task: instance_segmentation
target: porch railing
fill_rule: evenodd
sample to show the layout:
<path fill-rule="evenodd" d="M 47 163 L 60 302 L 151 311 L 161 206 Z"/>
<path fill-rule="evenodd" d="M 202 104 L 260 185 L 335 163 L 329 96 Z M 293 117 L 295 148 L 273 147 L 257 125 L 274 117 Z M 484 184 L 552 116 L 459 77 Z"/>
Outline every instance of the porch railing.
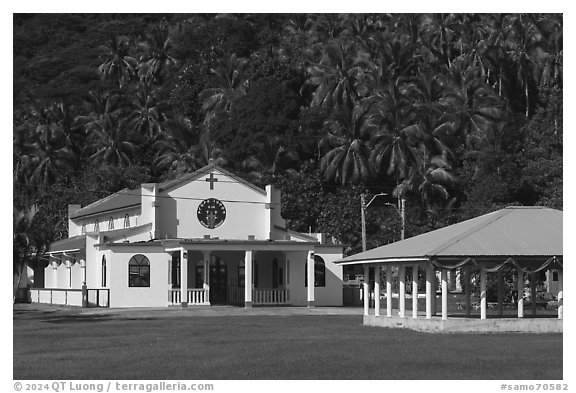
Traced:
<path fill-rule="evenodd" d="M 32 303 L 38 303 L 74 306 L 82 307 L 82 289 L 63 289 L 41 288 L 30 288 L 30 299 Z M 109 289 L 88 289 L 88 307 L 109 307 L 110 302 L 109 295 Z"/>
<path fill-rule="evenodd" d="M 187 303 L 190 305 L 209 305 L 209 290 L 201 288 L 195 288 L 187 290 Z M 168 302 L 173 305 L 181 304 L 181 293 L 180 289 L 170 289 L 168 295 L 169 295 Z"/>
<path fill-rule="evenodd" d="M 258 305 L 276 305 L 289 304 L 289 289 L 253 289 L 253 304 Z"/>

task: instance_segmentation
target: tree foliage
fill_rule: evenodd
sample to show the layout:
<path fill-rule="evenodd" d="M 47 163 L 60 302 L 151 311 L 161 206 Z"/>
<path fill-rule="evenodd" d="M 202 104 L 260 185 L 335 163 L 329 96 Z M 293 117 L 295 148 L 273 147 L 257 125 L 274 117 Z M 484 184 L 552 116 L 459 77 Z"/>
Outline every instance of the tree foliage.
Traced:
<path fill-rule="evenodd" d="M 399 195 L 407 199 L 407 237 L 513 204 L 542 205 L 562 209 L 562 161 L 563 21 L 561 14 L 200 14 L 155 15 L 139 14 L 14 14 L 14 62 L 13 155 L 15 260 L 42 251 L 47 244 L 65 234 L 66 203 L 88 203 L 124 187 L 164 180 L 215 162 L 260 184 L 275 183 L 283 188 L 283 214 L 292 229 L 300 231 L 324 231 L 348 246 L 347 252 L 356 252 L 360 246 L 359 194 L 388 193 L 368 209 L 368 244 L 373 247 L 398 239 L 398 216 L 390 206 Z M 34 205 L 33 226 L 25 218 Z"/>

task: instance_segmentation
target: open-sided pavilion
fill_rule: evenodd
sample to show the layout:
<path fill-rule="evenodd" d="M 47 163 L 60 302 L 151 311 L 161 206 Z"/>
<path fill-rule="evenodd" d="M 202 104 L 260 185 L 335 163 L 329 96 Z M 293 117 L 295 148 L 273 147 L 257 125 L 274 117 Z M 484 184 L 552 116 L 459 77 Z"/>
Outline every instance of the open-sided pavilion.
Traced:
<path fill-rule="evenodd" d="M 428 331 L 562 331 L 563 305 L 563 272 L 562 211 L 543 207 L 510 207 L 417 236 L 350 256 L 336 262 L 345 265 L 364 265 L 364 324 L 391 327 L 404 327 Z M 556 272 L 558 279 L 557 291 L 558 309 L 557 319 L 524 319 L 524 288 L 529 275 L 532 310 L 532 314 L 536 315 L 536 273 L 547 270 Z M 506 270 L 514 270 L 517 284 L 517 318 L 487 319 L 487 274 L 496 273 L 498 277 L 498 308 L 502 316 L 502 273 Z M 465 318 L 448 318 L 448 271 L 456 271 L 463 273 L 465 296 Z M 470 272 L 472 267 L 480 268 L 480 318 L 467 319 L 471 314 Z M 418 315 L 418 269 L 424 269 L 426 278 L 426 301 L 425 320 Z M 412 266 L 412 319 L 406 316 L 406 278 L 405 269 Z M 380 316 L 380 285 L 381 269 L 386 273 L 386 317 Z M 398 315 L 392 315 L 392 291 L 394 270 L 398 275 Z M 436 274 L 440 271 L 441 291 L 441 318 L 436 317 Z M 374 269 L 374 315 L 369 314 L 370 288 L 368 280 L 370 269 Z"/>

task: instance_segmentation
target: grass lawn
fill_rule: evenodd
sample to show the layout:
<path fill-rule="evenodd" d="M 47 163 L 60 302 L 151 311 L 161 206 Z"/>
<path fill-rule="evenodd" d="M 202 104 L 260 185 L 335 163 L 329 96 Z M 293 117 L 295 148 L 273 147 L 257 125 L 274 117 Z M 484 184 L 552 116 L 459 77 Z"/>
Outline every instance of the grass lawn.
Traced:
<path fill-rule="evenodd" d="M 173 313 L 171 317 L 107 315 L 87 315 L 71 311 L 31 311 L 15 309 L 13 318 L 14 340 L 14 379 L 152 379 L 207 380 L 230 379 L 390 379 L 394 380 L 441 379 L 532 379 L 544 380 L 562 379 L 562 334 L 429 334 L 406 330 L 363 327 L 361 316 L 303 315 L 201 316 Z"/>

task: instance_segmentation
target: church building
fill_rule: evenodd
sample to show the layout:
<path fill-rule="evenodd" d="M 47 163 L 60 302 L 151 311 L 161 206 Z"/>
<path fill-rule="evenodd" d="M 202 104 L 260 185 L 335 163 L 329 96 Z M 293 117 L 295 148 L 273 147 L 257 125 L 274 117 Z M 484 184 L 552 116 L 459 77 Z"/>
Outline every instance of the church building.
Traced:
<path fill-rule="evenodd" d="M 69 237 L 51 244 L 47 252 L 50 261 L 45 269 L 45 288 L 31 288 L 32 302 L 105 307 L 152 307 L 208 305 L 236 305 L 250 307 L 254 305 L 342 306 L 342 267 L 333 262 L 343 257 L 343 248 L 322 234 L 293 232 L 287 228 L 281 214 L 281 191 L 270 184 L 264 190 L 211 163 L 204 168 L 171 181 L 143 184 L 137 189 L 125 189 L 84 207 L 69 204 Z"/>

